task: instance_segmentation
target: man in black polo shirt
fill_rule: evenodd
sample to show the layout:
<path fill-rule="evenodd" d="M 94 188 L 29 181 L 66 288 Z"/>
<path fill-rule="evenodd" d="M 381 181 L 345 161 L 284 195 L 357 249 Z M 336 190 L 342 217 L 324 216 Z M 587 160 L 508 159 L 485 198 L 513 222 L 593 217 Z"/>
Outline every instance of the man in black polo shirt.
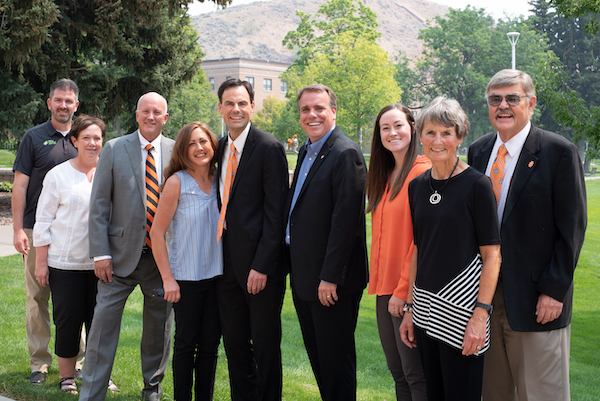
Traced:
<path fill-rule="evenodd" d="M 14 230 L 13 243 L 17 251 L 23 254 L 27 300 L 26 317 L 26 333 L 29 352 L 31 357 L 30 364 L 32 373 L 30 379 L 31 384 L 41 384 L 45 382 L 48 369 L 52 362 L 52 356 L 48 348 L 51 334 L 48 306 L 50 293 L 50 286 L 40 287 L 35 277 L 35 251 L 32 240 L 32 231 L 35 221 L 35 213 L 44 177 L 49 170 L 58 164 L 77 156 L 77 151 L 66 136 L 70 132 L 72 118 L 79 104 L 78 99 L 79 87 L 70 79 L 60 79 L 52 84 L 47 104 L 52 116 L 48 121 L 28 130 L 24 135 L 19 147 L 13 168 L 15 174 L 12 195 L 13 228 Z M 78 369 L 82 360 L 78 360 Z"/>

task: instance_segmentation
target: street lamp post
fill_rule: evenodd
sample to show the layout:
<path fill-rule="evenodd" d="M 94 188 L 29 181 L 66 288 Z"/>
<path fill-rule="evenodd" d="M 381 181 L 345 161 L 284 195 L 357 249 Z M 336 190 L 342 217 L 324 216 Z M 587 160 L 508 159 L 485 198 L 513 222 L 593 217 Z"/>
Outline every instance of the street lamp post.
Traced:
<path fill-rule="evenodd" d="M 520 34 L 519 32 L 510 32 L 506 34 L 510 43 L 512 47 L 512 69 L 516 69 L 516 44 L 519 38 Z"/>

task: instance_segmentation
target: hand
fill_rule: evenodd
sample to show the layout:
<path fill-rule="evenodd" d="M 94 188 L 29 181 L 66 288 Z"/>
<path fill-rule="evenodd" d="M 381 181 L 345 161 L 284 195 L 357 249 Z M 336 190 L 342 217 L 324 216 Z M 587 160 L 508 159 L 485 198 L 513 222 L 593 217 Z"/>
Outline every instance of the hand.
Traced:
<path fill-rule="evenodd" d="M 39 284 L 43 287 L 45 287 L 48 283 L 49 285 L 49 269 L 47 265 L 45 264 L 37 264 L 36 262 L 35 272 L 35 276 Z"/>
<path fill-rule="evenodd" d="M 103 259 L 105 260 L 96 261 L 94 269 L 95 274 L 98 278 L 104 282 L 112 282 L 112 275 L 114 274 L 113 269 L 112 259 Z"/>
<path fill-rule="evenodd" d="M 22 254 L 27 255 L 30 248 L 29 245 L 28 238 L 26 234 L 23 229 L 19 229 L 14 232 L 13 239 L 13 244 L 15 248 L 18 252 Z"/>
<path fill-rule="evenodd" d="M 404 314 L 403 310 L 405 302 L 405 300 L 403 300 L 392 295 L 389 300 L 388 305 L 388 311 L 391 315 L 399 318 L 403 316 Z"/>
<path fill-rule="evenodd" d="M 562 313 L 563 303 L 545 294 L 540 294 L 536 307 L 536 322 L 541 324 L 545 324 L 552 321 L 556 320 Z"/>
<path fill-rule="evenodd" d="M 164 281 L 163 282 L 164 298 L 166 302 L 177 303 L 181 297 L 180 292 L 180 288 L 176 280 L 172 279 L 174 280 Z"/>
<path fill-rule="evenodd" d="M 468 356 L 469 355 L 473 355 L 484 347 L 486 338 L 486 332 L 488 312 L 480 308 L 476 308 L 471 318 L 468 322 L 463 339 L 462 348 L 462 355 Z"/>
<path fill-rule="evenodd" d="M 254 269 L 251 269 L 248 276 L 247 285 L 247 290 L 249 294 L 256 295 L 266 287 L 267 279 L 267 275 L 259 272 Z"/>
<path fill-rule="evenodd" d="M 413 317 L 412 312 L 406 312 L 399 328 L 400 333 L 402 342 L 408 347 L 412 349 L 416 347 L 417 345 L 416 339 L 414 335 L 414 325 L 412 319 Z"/>
<path fill-rule="evenodd" d="M 318 296 L 319 300 L 323 306 L 327 306 L 328 307 L 334 305 L 338 298 L 336 290 L 337 290 L 337 284 L 327 283 L 321 280 L 318 290 Z"/>

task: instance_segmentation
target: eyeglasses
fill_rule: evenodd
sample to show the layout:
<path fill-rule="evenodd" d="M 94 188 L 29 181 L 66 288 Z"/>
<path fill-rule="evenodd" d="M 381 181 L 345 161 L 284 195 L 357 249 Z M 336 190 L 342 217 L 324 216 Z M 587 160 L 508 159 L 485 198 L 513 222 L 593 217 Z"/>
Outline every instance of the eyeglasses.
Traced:
<path fill-rule="evenodd" d="M 514 94 L 508 94 L 504 98 L 509 106 L 518 106 L 520 103 L 522 98 L 527 98 L 527 96 L 521 96 Z M 488 105 L 494 107 L 499 106 L 502 102 L 503 96 L 499 95 L 491 95 L 487 97 L 487 101 Z"/>

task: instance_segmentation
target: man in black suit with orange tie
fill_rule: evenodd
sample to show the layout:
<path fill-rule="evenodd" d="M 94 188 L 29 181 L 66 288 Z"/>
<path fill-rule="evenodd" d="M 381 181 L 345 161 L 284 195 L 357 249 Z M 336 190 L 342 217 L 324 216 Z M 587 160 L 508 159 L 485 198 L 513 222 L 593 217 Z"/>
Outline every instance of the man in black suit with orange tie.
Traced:
<path fill-rule="evenodd" d="M 228 129 L 228 135 L 220 140 L 218 152 L 219 202 L 221 213 L 219 224 L 219 240 L 223 241 L 224 263 L 224 273 L 218 284 L 219 305 L 225 350 L 227 354 L 231 391 L 232 401 L 281 400 L 282 382 L 281 349 L 281 311 L 285 290 L 285 268 L 278 263 L 283 239 L 283 207 L 289 181 L 286 156 L 283 147 L 273 135 L 263 132 L 250 123 L 254 108 L 254 91 L 250 83 L 235 78 L 224 82 L 218 90 L 219 110 Z"/>
<path fill-rule="evenodd" d="M 287 254 L 291 269 L 291 282 L 294 300 L 305 344 L 314 374 L 323 400 L 338 400 L 351 401 L 356 399 L 356 356 L 354 335 L 361 296 L 367 282 L 367 264 L 364 209 L 365 199 L 366 167 L 361 149 L 335 126 L 337 106 L 335 94 L 326 85 L 309 85 L 299 91 L 297 98 L 301 124 L 309 139 L 301 149 L 285 209 Z"/>
<path fill-rule="evenodd" d="M 491 79 L 486 91 L 490 120 L 496 131 L 481 138 L 469 147 L 468 163 L 491 178 L 498 201 L 498 218 L 501 225 L 502 268 L 493 302 L 491 346 L 485 355 L 484 368 L 483 397 L 485 401 L 569 400 L 569 353 L 574 271 L 583 242 L 587 219 L 585 186 L 581 162 L 575 145 L 559 135 L 537 128 L 529 122 L 536 103 L 535 89 L 530 75 L 518 70 L 502 70 Z"/>

